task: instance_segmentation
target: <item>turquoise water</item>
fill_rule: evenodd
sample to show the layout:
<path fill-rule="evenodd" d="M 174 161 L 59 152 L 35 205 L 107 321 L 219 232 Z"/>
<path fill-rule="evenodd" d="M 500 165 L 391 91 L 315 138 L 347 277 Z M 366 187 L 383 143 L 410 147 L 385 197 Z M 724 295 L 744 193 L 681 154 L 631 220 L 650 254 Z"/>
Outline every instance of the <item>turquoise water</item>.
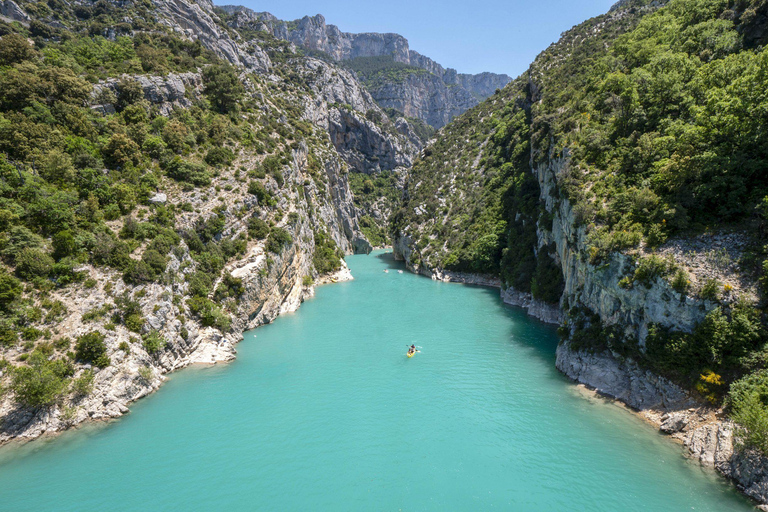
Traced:
<path fill-rule="evenodd" d="M 725 482 L 681 456 L 683 450 L 628 413 L 604 401 L 586 398 L 554 369 L 555 331 L 502 304 L 494 290 L 433 282 L 407 273 L 398 274 L 389 254 L 348 258 L 356 281 L 323 287 L 301 309 L 247 335 L 233 364 L 179 371 L 159 392 L 135 405 L 130 415 L 109 425 L 90 426 L 54 439 L 0 449 L 0 511 L 87 510 L 342 510 L 689 511 L 751 510 L 751 506 Z M 405 358 L 406 344 L 414 342 L 424 349 L 412 359 Z"/>

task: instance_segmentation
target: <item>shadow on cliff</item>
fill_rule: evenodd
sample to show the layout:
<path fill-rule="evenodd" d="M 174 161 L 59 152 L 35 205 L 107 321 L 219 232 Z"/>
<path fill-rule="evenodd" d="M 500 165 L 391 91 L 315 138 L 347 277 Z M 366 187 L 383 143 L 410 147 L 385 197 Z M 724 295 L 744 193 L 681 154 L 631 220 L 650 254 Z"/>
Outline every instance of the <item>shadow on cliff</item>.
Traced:
<path fill-rule="evenodd" d="M 405 262 L 396 260 L 395 261 L 394 254 L 391 250 L 383 253 L 381 253 L 374 256 L 387 266 L 387 269 L 409 271 L 406 269 Z"/>

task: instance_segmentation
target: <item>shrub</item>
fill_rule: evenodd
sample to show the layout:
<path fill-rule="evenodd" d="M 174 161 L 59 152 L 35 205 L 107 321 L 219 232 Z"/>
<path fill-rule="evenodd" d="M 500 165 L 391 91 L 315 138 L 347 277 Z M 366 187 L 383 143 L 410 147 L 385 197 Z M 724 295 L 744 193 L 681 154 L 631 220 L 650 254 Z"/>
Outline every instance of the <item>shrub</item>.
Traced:
<path fill-rule="evenodd" d="M 123 341 L 119 343 L 118 349 L 122 351 L 126 354 L 130 354 L 130 352 L 131 352 L 129 343 L 125 341 Z"/>
<path fill-rule="evenodd" d="M 690 282 L 687 273 L 682 269 L 678 269 L 671 283 L 672 288 L 676 291 L 682 295 L 686 295 L 690 286 Z"/>
<path fill-rule="evenodd" d="M 737 425 L 737 436 L 744 446 L 755 448 L 764 453 L 768 453 L 768 370 L 761 370 L 746 377 L 732 384 L 725 403 L 730 411 L 730 416 Z"/>
<path fill-rule="evenodd" d="M 18 342 L 18 335 L 17 330 L 9 321 L 5 320 L 0 323 L 0 347 L 8 347 L 14 345 Z"/>
<path fill-rule="evenodd" d="M 153 376 L 153 372 L 151 368 L 147 366 L 139 368 L 138 373 L 141 380 L 146 384 L 152 383 Z"/>
<path fill-rule="evenodd" d="M 80 376 L 72 382 L 72 391 L 75 396 L 84 396 L 88 395 L 92 392 L 93 386 L 94 377 L 94 373 L 91 369 L 86 369 Z"/>
<path fill-rule="evenodd" d="M 237 109 L 239 101 L 245 91 L 236 71 L 232 66 L 225 64 L 213 65 L 204 69 L 203 74 L 204 92 L 215 109 L 222 113 L 227 113 Z"/>
<path fill-rule="evenodd" d="M 92 364 L 98 367 L 104 368 L 111 364 L 110 358 L 106 354 L 107 350 L 104 335 L 98 331 L 94 331 L 82 336 L 77 339 L 75 347 L 75 356 L 77 360 Z"/>
<path fill-rule="evenodd" d="M 0 310 L 9 311 L 16 300 L 21 296 L 22 292 L 21 284 L 18 280 L 3 269 L 0 269 Z"/>
<path fill-rule="evenodd" d="M 212 283 L 210 276 L 204 272 L 196 272 L 187 276 L 188 289 L 188 293 L 193 296 L 206 297 L 210 294 Z"/>
<path fill-rule="evenodd" d="M 701 289 L 699 294 L 701 298 L 706 300 L 715 301 L 719 300 L 721 286 L 720 282 L 716 279 L 708 279 L 704 284 Z"/>
<path fill-rule="evenodd" d="M 341 259 L 343 255 L 331 237 L 327 233 L 321 232 L 316 232 L 314 236 L 315 247 L 313 255 L 313 265 L 318 273 L 323 274 L 339 270 L 341 267 Z"/>
<path fill-rule="evenodd" d="M 237 299 L 245 292 L 242 279 L 238 278 L 234 278 L 231 274 L 225 273 L 220 283 L 217 287 L 214 296 L 215 300 L 220 302 L 225 300 L 228 298 L 233 298 Z"/>
<path fill-rule="evenodd" d="M 188 300 L 187 304 L 193 314 L 199 317 L 203 326 L 214 326 L 223 331 L 228 331 L 231 323 L 230 317 L 222 312 L 220 308 L 213 302 L 207 298 L 199 297 L 195 297 Z"/>
<path fill-rule="evenodd" d="M 101 151 L 106 165 L 112 169 L 121 169 L 130 164 L 137 165 L 141 158 L 141 151 L 138 145 L 131 139 L 127 136 L 119 133 L 114 133 Z"/>
<path fill-rule="evenodd" d="M 269 234 L 270 228 L 268 224 L 263 220 L 255 217 L 251 217 L 248 221 L 248 233 L 251 238 L 258 240 L 262 240 L 266 238 Z"/>
<path fill-rule="evenodd" d="M 255 181 L 251 181 L 249 184 L 248 192 L 256 197 L 260 205 L 272 206 L 276 205 L 276 201 L 271 193 L 259 182 Z"/>
<path fill-rule="evenodd" d="M 204 166 L 200 164 L 193 163 L 183 160 L 180 156 L 176 156 L 172 159 L 165 163 L 164 167 L 168 175 L 177 181 L 190 183 L 197 186 L 207 186 L 211 184 L 211 179 Z"/>
<path fill-rule="evenodd" d="M 278 254 L 283 250 L 284 246 L 292 242 L 292 237 L 288 232 L 281 228 L 273 228 L 268 237 L 266 246 L 269 251 Z"/>
<path fill-rule="evenodd" d="M 184 152 L 186 142 L 189 135 L 189 130 L 183 123 L 177 120 L 171 120 L 164 125 L 162 132 L 162 136 L 169 149 L 176 153 L 180 154 Z"/>
<path fill-rule="evenodd" d="M 11 372 L 11 389 L 15 394 L 16 401 L 30 407 L 41 407 L 51 405 L 60 399 L 67 387 L 68 379 L 72 373 L 72 367 L 62 360 L 50 360 L 40 352 L 35 351 L 27 359 L 28 365 L 14 368 Z"/>
<path fill-rule="evenodd" d="M 141 260 L 151 268 L 155 275 L 163 273 L 165 271 L 167 264 L 167 258 L 160 253 L 156 250 L 152 248 L 148 248 L 144 253 Z M 155 242 L 158 240 L 156 238 Z"/>
<path fill-rule="evenodd" d="M 230 149 L 226 147 L 215 147 L 208 151 L 205 157 L 205 160 L 209 165 L 217 167 L 222 167 L 231 165 L 235 158 L 234 152 Z"/>
<path fill-rule="evenodd" d="M 642 284 L 647 288 L 651 288 L 656 279 L 666 276 L 673 271 L 675 266 L 672 260 L 663 258 L 653 255 L 640 259 L 634 273 L 634 281 Z"/>
<path fill-rule="evenodd" d="M 39 55 L 29 43 L 26 37 L 19 34 L 10 33 L 4 36 L 0 40 L 0 65 L 10 65 L 33 59 Z"/>
<path fill-rule="evenodd" d="M 153 355 L 157 353 L 164 348 L 166 344 L 164 339 L 158 331 L 153 329 L 147 334 L 143 338 L 143 342 L 142 344 L 144 348 L 149 354 Z"/>
<path fill-rule="evenodd" d="M 126 78 L 119 81 L 117 85 L 118 92 L 115 107 L 117 111 L 122 111 L 129 106 L 134 104 L 144 99 L 144 93 L 141 84 L 137 81 L 131 78 Z"/>
<path fill-rule="evenodd" d="M 32 280 L 39 277 L 45 278 L 49 276 L 53 269 L 54 261 L 52 257 L 39 249 L 25 248 L 16 256 L 16 272 L 19 277 L 26 280 Z"/>
<path fill-rule="evenodd" d="M 126 284 L 139 285 L 144 283 L 151 282 L 156 278 L 156 272 L 152 267 L 144 261 L 131 260 L 123 275 L 123 280 Z"/>

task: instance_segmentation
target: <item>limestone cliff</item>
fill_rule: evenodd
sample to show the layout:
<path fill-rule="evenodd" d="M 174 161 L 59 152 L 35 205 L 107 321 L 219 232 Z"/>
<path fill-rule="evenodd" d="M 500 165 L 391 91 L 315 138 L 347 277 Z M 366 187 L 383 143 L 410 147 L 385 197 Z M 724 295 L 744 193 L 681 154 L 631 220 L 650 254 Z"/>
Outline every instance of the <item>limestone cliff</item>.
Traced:
<path fill-rule="evenodd" d="M 341 32 L 335 25 L 328 25 L 323 15 L 307 16 L 299 20 L 288 22 L 280 20 L 268 13 L 258 13 L 246 8 L 237 6 L 225 6 L 221 9 L 229 15 L 229 24 L 234 28 L 268 32 L 277 38 L 289 41 L 307 50 L 324 54 L 334 61 L 349 61 L 374 57 L 388 57 L 392 61 L 428 71 L 426 77 L 416 80 L 387 82 L 379 87 L 370 87 L 371 94 L 383 107 L 396 109 L 410 117 L 421 119 L 435 128 L 442 127 L 455 117 L 478 103 L 511 81 L 510 77 L 502 74 L 484 73 L 475 75 L 461 74 L 453 69 L 446 69 L 431 59 L 411 50 L 407 39 L 397 34 L 362 33 L 358 34 Z"/>
<path fill-rule="evenodd" d="M 523 76 L 443 129 L 436 141 L 425 149 L 406 182 L 403 208 L 392 217 L 395 253 L 414 271 L 439 279 L 499 286 L 503 297 L 526 305 L 534 315 L 562 325 L 560 332 L 564 339 L 557 351 L 557 368 L 576 381 L 629 405 L 665 432 L 682 441 L 691 456 L 731 478 L 742 491 L 762 504 L 768 503 L 768 460 L 755 450 L 740 448 L 735 427 L 722 409 L 712 405 L 699 394 L 649 370 L 646 346 L 650 329 L 689 334 L 716 308 L 729 309 L 740 299 L 752 304 L 757 302 L 754 279 L 733 262 L 738 261 L 755 233 L 745 230 L 723 229 L 692 236 L 672 236 L 663 243 L 645 243 L 601 255 L 595 243 L 600 217 L 588 217 L 590 207 L 601 208 L 589 190 L 601 187 L 599 180 L 578 182 L 581 188 L 569 195 L 565 192 L 572 177 L 588 175 L 588 166 L 575 157 L 568 140 L 578 139 L 579 121 L 571 125 L 558 118 L 569 107 L 557 102 L 565 87 L 564 74 L 590 66 L 597 52 L 663 6 L 665 2 L 624 1 L 615 5 L 610 12 L 565 33 L 560 41 L 541 54 Z M 670 274 L 651 273 L 640 283 L 641 266 L 650 258 L 671 263 L 685 279 L 674 286 Z M 718 282 L 723 292 L 716 297 L 700 292 L 706 282 Z M 599 342 L 602 336 L 614 336 L 617 341 Z M 722 263 L 713 258 L 718 252 L 725 255 Z M 608 141 L 601 151 L 611 150 Z"/>
<path fill-rule="evenodd" d="M 122 271 L 91 263 L 81 264 L 77 270 L 85 281 L 52 289 L 45 299 L 60 305 L 60 318 L 31 320 L 30 328 L 42 327 L 58 344 L 45 344 L 54 357 L 71 361 L 67 378 L 73 381 L 92 375 L 91 383 L 74 393 L 65 388 L 53 404 L 35 408 L 18 403 L 13 393 L 0 393 L 0 443 L 57 432 L 86 421 L 118 417 L 128 411 L 129 404 L 159 388 L 167 373 L 194 363 L 214 363 L 233 359 L 243 333 L 297 308 L 317 284 L 351 278 L 342 260 L 340 269 L 331 276 L 317 272 L 317 242 L 341 255 L 372 250 L 361 230 L 349 183 L 349 171 L 372 172 L 407 168 L 422 146 L 406 119 L 391 120 L 353 74 L 333 63 L 299 55 L 291 44 L 245 36 L 223 24 L 209 1 L 154 1 L 155 22 L 186 41 L 198 41 L 216 56 L 234 65 L 248 106 L 238 114 L 238 129 L 221 117 L 218 134 L 232 159 L 224 164 L 207 164 L 204 150 L 189 152 L 197 143 L 180 121 L 211 107 L 206 102 L 205 69 L 155 74 L 134 71 L 94 81 L 87 106 L 100 124 L 120 117 L 128 95 L 139 120 L 151 115 L 158 128 L 170 124 L 182 133 L 177 153 L 167 154 L 164 163 L 207 176 L 193 186 L 158 172 L 152 193 L 124 217 L 119 213 L 105 225 L 113 239 L 155 212 L 171 212 L 172 228 L 182 239 L 167 256 L 161 279 L 137 284 L 125 279 Z M 239 248 L 234 256 L 227 256 L 205 292 L 191 292 L 193 275 L 210 272 L 190 246 L 201 242 L 194 233 L 216 224 L 210 243 Z M 76 361 L 70 349 L 72 341 L 94 332 L 103 338 L 109 364 L 97 366 Z M 26 343 L 2 347 L 1 388 L 10 382 L 13 369 L 23 365 L 31 350 Z M 193 309 L 193 298 L 203 293 L 231 322 L 204 320 L 205 312 Z M 27 19 L 27 13 L 13 1 L 4 3 L 5 14 L 16 19 Z M 130 261 L 141 261 L 151 240 L 130 246 Z M 126 306 L 140 322 L 130 328 L 119 317 Z M 252 233 L 254 219 L 268 233 L 280 233 L 279 240 Z M 62 15 L 60 25 L 74 30 L 79 20 Z M 154 136 L 155 151 L 166 151 L 162 137 Z M 227 140 L 227 130 L 241 138 L 237 143 Z M 115 34 L 105 27 L 104 35 L 115 40 Z M 139 141 L 146 140 L 147 132 L 138 132 Z M 128 147 L 140 147 L 129 140 Z"/>

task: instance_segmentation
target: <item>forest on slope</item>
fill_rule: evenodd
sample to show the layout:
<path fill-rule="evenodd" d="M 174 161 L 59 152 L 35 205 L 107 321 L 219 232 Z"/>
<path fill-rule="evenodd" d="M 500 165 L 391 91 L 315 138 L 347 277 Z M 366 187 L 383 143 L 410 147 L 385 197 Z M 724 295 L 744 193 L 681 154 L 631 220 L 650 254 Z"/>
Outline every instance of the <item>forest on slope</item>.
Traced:
<path fill-rule="evenodd" d="M 409 264 L 422 269 L 440 269 L 498 275 L 505 284 L 545 302 L 560 303 L 571 315 L 563 334 L 579 349 L 619 353 L 699 394 L 702 399 L 726 405 L 748 444 L 768 452 L 768 340 L 764 313 L 768 272 L 766 229 L 768 218 L 768 132 L 764 129 L 768 120 L 768 2 L 761 0 L 622 1 L 608 13 L 575 27 L 539 56 L 528 71 L 503 90 L 449 124 L 415 164 L 407 181 L 404 205 L 392 218 L 392 235 L 411 251 Z M 554 214 L 565 200 L 573 210 L 572 226 L 586 235 L 586 245 L 579 257 L 595 272 L 607 267 L 617 253 L 625 254 L 631 262 L 618 286 L 624 289 L 650 287 L 663 280 L 683 301 L 691 297 L 708 308 L 707 317 L 688 332 L 652 325 L 645 340 L 631 339 L 563 292 L 565 281 L 551 231 Z M 725 262 L 747 286 L 737 290 L 728 282 L 697 275 L 669 253 L 671 246 L 722 232 L 745 242 L 737 261 Z M 557 173 L 552 189 L 545 198 L 539 181 L 545 168 Z"/>
<path fill-rule="evenodd" d="M 0 24 L 0 441 L 64 429 L 88 419 L 119 416 L 128 410 L 125 405 L 159 387 L 163 374 L 205 357 L 207 361 L 232 358 L 242 331 L 270 321 L 285 308 L 296 307 L 318 279 L 342 269 L 344 253 L 369 250 L 352 201 L 349 176 L 351 166 L 387 167 L 407 163 L 419 140 L 404 119 L 395 124 L 348 71 L 306 56 L 292 46 L 265 33 L 241 35 L 215 14 L 212 4 L 176 2 L 172 9 L 162 2 L 139 1 L 120 5 L 105 0 L 76 4 L 20 1 Z M 335 131 L 356 134 L 354 141 L 334 136 Z M 372 146 L 353 145 L 363 139 Z"/>

